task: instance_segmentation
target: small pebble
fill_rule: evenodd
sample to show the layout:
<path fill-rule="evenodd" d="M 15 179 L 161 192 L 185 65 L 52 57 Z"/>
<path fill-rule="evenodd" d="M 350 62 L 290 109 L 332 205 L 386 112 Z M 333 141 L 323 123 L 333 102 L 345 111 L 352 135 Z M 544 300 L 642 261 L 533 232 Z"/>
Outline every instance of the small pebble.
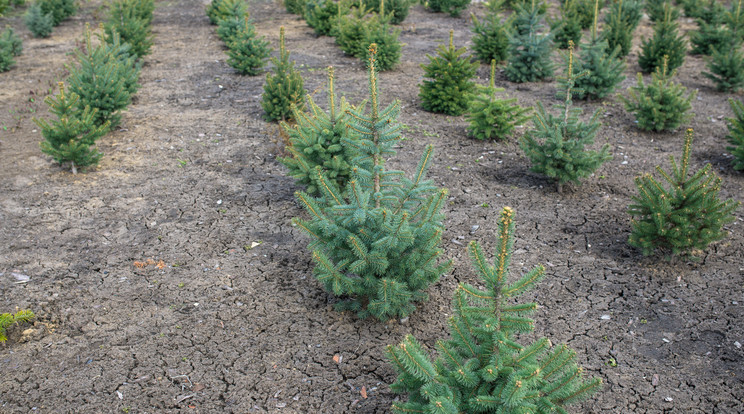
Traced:
<path fill-rule="evenodd" d="M 611 318 L 611 316 L 609 315 L 602 315 L 600 319 L 605 320 L 610 320 Z"/>

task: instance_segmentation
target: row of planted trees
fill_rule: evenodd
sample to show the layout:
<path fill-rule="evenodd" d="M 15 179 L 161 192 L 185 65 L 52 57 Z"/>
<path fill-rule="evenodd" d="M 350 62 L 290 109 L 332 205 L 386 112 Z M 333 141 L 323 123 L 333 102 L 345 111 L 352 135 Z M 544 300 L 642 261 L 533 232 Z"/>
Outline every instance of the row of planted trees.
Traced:
<path fill-rule="evenodd" d="M 433 146 L 427 145 L 411 178 L 405 172 L 387 169 L 384 161 L 395 154 L 393 147 L 400 144 L 402 126 L 398 121 L 400 105 L 397 100 L 385 107 L 381 103 L 376 67 L 376 46 L 372 44 L 369 51 L 369 96 L 364 104 L 353 106 L 336 98 L 333 69 L 329 70 L 329 109 L 324 111 L 309 97 L 312 115 L 295 110 L 298 126 L 289 129 L 292 156 L 283 160 L 292 175 L 308 187 L 295 195 L 309 215 L 309 219 L 297 219 L 293 222 L 310 237 L 316 276 L 325 288 L 340 298 L 336 309 L 354 311 L 361 317 L 372 316 L 381 320 L 404 317 L 413 312 L 416 303 L 426 299 L 425 290 L 451 268 L 452 262 L 440 262 L 444 218 L 441 210 L 447 198 L 447 191 L 437 187 L 426 175 L 434 159 Z M 393 412 L 522 412 L 529 410 L 565 412 L 565 407 L 586 397 L 599 388 L 600 379 L 586 379 L 574 361 L 575 353 L 564 345 L 553 347 L 545 337 L 527 345 L 518 342 L 517 334 L 534 330 L 533 321 L 527 316 L 537 308 L 535 303 L 515 304 L 511 299 L 532 288 L 545 274 L 541 265 L 518 280 L 510 280 L 508 266 L 514 239 L 514 211 L 505 207 L 499 222 L 498 244 L 493 265 L 489 264 L 478 243 L 470 243 L 469 252 L 485 289 L 461 283 L 452 302 L 456 314 L 450 321 L 450 340 L 438 342 L 439 356 L 434 362 L 413 336 L 406 337 L 400 345 L 388 347 L 388 357 L 400 376 L 391 389 L 409 395 L 408 401 L 394 403 Z"/>
<path fill-rule="evenodd" d="M 397 101 L 381 110 L 373 44 L 370 61 L 370 98 L 356 107 L 335 98 L 332 69 L 329 75 L 329 111 L 324 113 L 310 97 L 311 115 L 294 108 L 296 126 L 283 125 L 290 135 L 290 157 L 281 160 L 306 191 L 295 195 L 310 217 L 294 221 L 310 238 L 316 278 L 340 300 L 335 307 L 384 320 L 405 316 L 412 312 L 416 302 L 426 298 L 425 289 L 447 271 L 452 263 L 438 261 L 444 219 L 441 209 L 447 193 L 425 178 L 433 158 L 433 147 L 427 146 L 413 175 L 385 169 L 384 160 L 393 155 L 400 136 Z M 545 273 L 541 266 L 516 281 L 508 281 L 508 265 L 513 243 L 513 211 L 505 207 L 500 219 L 495 265 L 488 264 L 477 243 L 470 243 L 469 253 L 486 289 L 463 284 L 457 290 L 452 304 L 456 314 L 450 321 L 450 340 L 438 342 L 439 358 L 433 363 L 414 337 L 408 337 L 397 347 L 388 347 L 388 356 L 400 375 L 392 390 L 409 394 L 409 401 L 393 404 L 394 412 L 565 412 L 565 407 L 599 389 L 599 379 L 584 379 L 571 350 L 564 346 L 552 347 L 546 338 L 524 346 L 516 341 L 516 333 L 532 331 L 533 321 L 527 317 L 535 304 L 510 305 L 505 302 L 532 287 Z M 671 159 L 672 171 L 657 168 L 661 181 L 648 174 L 636 178 L 638 192 L 628 209 L 633 221 L 629 243 L 649 255 L 659 250 L 686 255 L 726 236 L 725 225 L 731 222 L 739 202 L 717 199 L 721 182 L 709 165 L 693 173 L 690 168 L 693 132 L 687 130 L 681 160 Z M 559 186 L 587 176 L 609 158 L 607 145 L 599 151 L 588 151 L 600 126 L 597 111 L 588 122 L 579 121 L 581 110 L 571 105 L 580 80 L 592 75 L 586 68 L 576 71 L 572 41 L 569 41 L 565 75 L 558 86 L 563 100 L 555 116 L 538 103 L 533 127 L 520 142 L 534 169 L 555 179 Z M 427 78 L 421 86 L 422 105 L 429 110 L 455 114 L 469 110 L 472 135 L 488 137 L 498 128 L 510 128 L 526 119 L 526 111 L 511 100 L 495 99 L 494 66 L 488 88 L 468 87 L 476 66 L 464 57 L 465 49 L 455 49 L 451 34 L 449 47 L 442 46 L 424 69 Z M 669 86 L 665 58 L 650 87 L 640 83 L 636 95 L 625 99 L 642 116 L 690 102 L 691 97 L 676 93 L 673 102 L 653 100 Z M 531 9 L 523 8 L 526 25 L 535 19 L 535 5 Z M 595 19 L 594 44 L 598 44 Z M 533 69 L 526 65 L 516 72 Z"/>
<path fill-rule="evenodd" d="M 59 82 L 59 93 L 44 100 L 57 120 L 33 119 L 39 125 L 43 139 L 40 149 L 61 164 L 69 163 L 74 174 L 78 168 L 97 164 L 103 155 L 95 147 L 96 141 L 118 125 L 121 119 L 121 111 L 125 110 L 131 102 L 132 96 L 140 87 L 138 82 L 142 64 L 141 58 L 148 53 L 152 44 L 151 24 L 154 5 L 153 0 L 118 0 L 109 4 L 109 19 L 95 35 L 86 25 L 84 36 L 84 48 L 75 51 L 76 63 L 66 66 L 70 74 L 67 89 L 63 82 Z"/>
<path fill-rule="evenodd" d="M 73 15 L 78 10 L 74 0 L 35 0 L 28 8 L 24 16 L 24 21 L 26 26 L 35 38 L 50 36 L 54 28 Z M 22 42 L 9 25 L 0 35 L 0 72 L 8 71 L 16 63 L 14 58 L 20 55 L 22 51 Z M 0 17 L 11 2 L 7 0 L 0 0 Z M 25 0 L 14 0 L 13 4 L 19 6 L 25 4 Z"/>

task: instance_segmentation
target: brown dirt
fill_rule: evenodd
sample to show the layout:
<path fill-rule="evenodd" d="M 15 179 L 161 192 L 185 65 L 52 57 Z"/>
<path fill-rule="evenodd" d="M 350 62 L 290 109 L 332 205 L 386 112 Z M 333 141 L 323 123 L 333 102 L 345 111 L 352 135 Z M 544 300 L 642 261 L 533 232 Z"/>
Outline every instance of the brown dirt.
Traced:
<path fill-rule="evenodd" d="M 531 172 L 514 138 L 496 144 L 468 139 L 463 118 L 424 113 L 417 97 L 425 56 L 446 40 L 449 29 L 454 29 L 456 45 L 470 45 L 469 21 L 427 12 L 417 5 L 403 25 L 404 59 L 396 70 L 381 75 L 384 100 L 401 99 L 407 139 L 391 163 L 410 171 L 426 143 L 439 150 L 430 176 L 450 190 L 444 247 L 456 268 L 429 290 L 431 297 L 406 323 L 365 321 L 331 310 L 332 299 L 312 277 L 306 238 L 290 225 L 290 218 L 304 214 L 292 197 L 297 188 L 277 161 L 276 126 L 262 121 L 259 102 L 264 76 L 241 77 L 225 64 L 226 56 L 198 1 L 159 2 L 154 21 L 155 45 L 142 73 L 142 86 L 119 129 L 103 138 L 99 147 L 106 155 L 97 169 L 73 176 L 38 151 L 40 136 L 30 118 L 49 116 L 41 99 L 65 74 L 63 66 L 81 35 L 84 23 L 104 16 L 99 2 L 87 2 L 79 14 L 56 29 L 51 39 L 32 39 L 17 14 L 7 19 L 24 37 L 24 51 L 14 70 L 0 75 L 0 150 L 0 312 L 28 307 L 40 317 L 30 332 L 11 328 L 9 342 L 0 347 L 0 413 L 176 412 L 385 412 L 396 397 L 387 386 L 395 378 L 382 350 L 412 332 L 428 347 L 444 335 L 451 294 L 458 281 L 475 281 L 463 245 L 473 237 L 492 248 L 498 213 L 505 204 L 517 211 L 517 238 L 512 270 L 519 273 L 544 262 L 550 274 L 532 296 L 543 306 L 537 317 L 537 333 L 576 348 L 581 365 L 606 382 L 603 391 L 576 409 L 580 412 L 707 413 L 744 413 L 744 328 L 742 210 L 729 228 L 732 237 L 712 246 L 697 263 L 643 256 L 626 244 L 630 222 L 625 211 L 634 192 L 633 177 L 681 152 L 682 133 L 640 133 L 616 98 L 583 104 L 587 113 L 598 107 L 606 110 L 597 144 L 610 143 L 615 158 L 582 185 L 559 195 L 545 179 Z M 278 25 L 288 26 L 287 45 L 302 71 L 308 89 L 323 103 L 324 67 L 336 65 L 337 88 L 355 103 L 365 96 L 366 74 L 358 60 L 344 57 L 331 38 L 316 38 L 305 24 L 274 3 L 252 3 L 250 9 L 260 31 L 276 46 Z M 702 75 L 704 60 L 688 56 L 678 80 L 699 92 L 691 125 L 697 133 L 693 167 L 711 162 L 723 177 L 722 196 L 741 199 L 744 177 L 730 168 L 723 117 L 731 115 L 725 98 Z M 511 84 L 500 78 L 498 82 L 524 105 L 553 101 L 555 83 Z M 635 83 L 637 48 L 630 58 L 623 89 Z M 17 284 L 13 272 L 30 276 L 28 283 Z M 483 84 L 488 70 L 484 65 L 479 72 Z"/>

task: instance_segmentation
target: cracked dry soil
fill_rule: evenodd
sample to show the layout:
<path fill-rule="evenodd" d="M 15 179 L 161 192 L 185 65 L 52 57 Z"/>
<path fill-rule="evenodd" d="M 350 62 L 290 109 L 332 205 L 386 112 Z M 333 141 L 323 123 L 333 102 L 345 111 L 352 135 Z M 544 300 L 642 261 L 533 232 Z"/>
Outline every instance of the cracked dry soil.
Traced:
<path fill-rule="evenodd" d="M 454 270 L 429 289 L 430 297 L 405 323 L 362 320 L 331 310 L 332 300 L 312 277 L 306 238 L 290 225 L 290 218 L 304 214 L 292 197 L 297 188 L 274 157 L 279 149 L 275 125 L 262 122 L 259 102 L 264 76 L 241 77 L 225 64 L 226 56 L 200 1 L 159 1 L 154 20 L 155 44 L 142 72 L 141 88 L 118 130 L 100 140 L 99 148 L 106 154 L 98 169 L 73 176 L 40 154 L 33 116 L 49 116 L 41 98 L 61 78 L 85 24 L 103 17 L 100 1 L 93 0 L 48 39 L 32 39 L 17 15 L 6 20 L 24 36 L 24 51 L 15 69 L 0 76 L 0 132 L 0 311 L 29 308 L 39 316 L 34 326 L 10 329 L 10 340 L 0 348 L 0 413 L 127 413 L 220 412 L 365 413 L 386 412 L 395 397 L 386 385 L 395 379 L 382 350 L 411 332 L 429 347 L 445 334 L 451 294 L 459 281 L 475 282 L 463 245 L 473 238 L 492 248 L 498 213 L 505 204 L 515 208 L 518 222 L 512 272 L 521 273 L 543 262 L 549 274 L 532 296 L 540 305 L 535 333 L 572 346 L 589 374 L 604 378 L 604 390 L 575 409 L 587 413 L 744 413 L 743 308 L 744 235 L 740 208 L 729 238 L 712 246 L 697 263 L 643 256 L 626 244 L 630 224 L 625 210 L 635 190 L 632 178 L 681 153 L 682 133 L 641 134 L 615 96 L 603 102 L 578 103 L 588 113 L 599 107 L 605 110 L 597 144 L 610 143 L 614 158 L 581 186 L 560 195 L 541 177 L 531 173 L 514 137 L 499 143 L 477 142 L 466 137 L 464 118 L 427 114 L 419 108 L 417 84 L 423 75 L 420 66 L 454 28 L 456 45 L 470 45 L 469 21 L 427 12 L 416 5 L 403 25 L 404 59 L 396 70 L 380 75 L 384 102 L 400 98 L 406 139 L 390 165 L 410 171 L 426 144 L 434 144 L 438 151 L 430 176 L 451 192 L 446 211 L 445 255 L 455 261 Z M 259 31 L 277 47 L 278 25 L 288 26 L 287 46 L 301 70 L 308 89 L 324 104 L 325 66 L 335 64 L 338 90 L 354 103 L 366 96 L 366 73 L 358 60 L 344 57 L 331 38 L 316 38 L 306 24 L 274 3 L 251 3 L 250 9 Z M 699 93 L 691 126 L 698 132 L 692 162 L 695 169 L 710 161 L 723 178 L 722 197 L 741 199 L 744 176 L 731 170 L 726 150 L 724 116 L 731 116 L 725 98 L 701 74 L 704 60 L 688 56 L 678 80 Z M 554 102 L 555 83 L 510 84 L 501 77 L 496 81 L 524 105 Z M 621 90 L 635 83 L 638 38 Z M 30 276 L 28 283 L 15 283 L 14 272 Z M 650 33 L 649 21 L 643 20 L 640 33 Z M 484 84 L 488 67 L 478 70 Z"/>

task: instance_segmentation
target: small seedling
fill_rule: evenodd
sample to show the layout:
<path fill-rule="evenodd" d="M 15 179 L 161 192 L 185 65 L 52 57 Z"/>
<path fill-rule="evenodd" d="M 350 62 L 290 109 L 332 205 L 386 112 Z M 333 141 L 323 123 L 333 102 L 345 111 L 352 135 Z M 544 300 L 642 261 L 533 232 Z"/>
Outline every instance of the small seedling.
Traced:
<path fill-rule="evenodd" d="M 9 327 L 14 324 L 29 323 L 35 316 L 33 312 L 29 310 L 20 310 L 14 314 L 10 313 L 6 313 L 0 314 L 0 343 L 7 341 L 6 330 Z"/>

